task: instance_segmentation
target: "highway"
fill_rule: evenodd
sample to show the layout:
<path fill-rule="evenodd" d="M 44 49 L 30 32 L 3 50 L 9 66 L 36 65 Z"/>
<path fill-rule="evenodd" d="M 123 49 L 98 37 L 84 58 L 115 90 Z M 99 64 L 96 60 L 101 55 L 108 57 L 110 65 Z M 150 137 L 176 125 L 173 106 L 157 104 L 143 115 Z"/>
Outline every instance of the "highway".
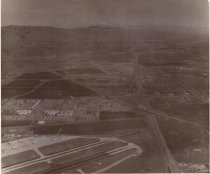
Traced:
<path fill-rule="evenodd" d="M 148 115 L 146 119 L 154 138 L 157 140 L 155 141 L 158 146 L 164 162 L 165 170 L 165 172 L 174 173 L 180 173 L 181 171 L 179 165 L 173 157 L 169 149 L 168 148 L 164 138 L 157 122 L 156 117 L 154 114 L 150 114 L 152 115 Z M 140 74 L 138 70 L 140 69 L 136 68 L 133 70 L 135 71 L 133 75 L 136 82 L 141 93 L 146 94 L 141 86 L 142 79 L 143 77 L 138 75 Z M 146 107 L 151 111 L 152 109 L 150 103 L 145 98 Z M 134 66 L 138 65 L 138 56 L 136 56 L 135 62 Z"/>
<path fill-rule="evenodd" d="M 110 95 L 106 94 L 105 93 L 90 86 L 79 83 L 76 81 L 72 79 L 71 80 L 80 85 L 82 85 L 94 91 L 100 95 L 101 96 L 105 96 L 105 97 L 124 105 L 125 105 L 131 108 L 135 113 L 145 116 L 147 122 L 150 129 L 152 135 L 154 139 L 154 141 L 157 145 L 161 156 L 161 160 L 163 160 L 164 170 L 167 173 L 181 173 L 181 171 L 178 164 L 175 160 L 170 152 L 170 151 L 167 146 L 164 138 L 157 122 L 155 113 L 153 113 L 150 106 L 146 100 L 148 109 L 149 107 L 149 110 L 143 110 L 137 106 L 138 107 L 128 104 L 130 103 L 124 102 L 121 98 L 120 100 Z M 134 71 L 134 77 L 132 76 L 128 77 L 136 81 L 139 87 L 140 87 L 139 80 L 136 76 L 136 74 Z"/>
<path fill-rule="evenodd" d="M 158 145 L 162 158 L 159 160 L 165 160 L 163 161 L 165 168 L 165 172 L 167 173 L 169 172 L 168 168 L 170 168 L 170 171 L 173 173 L 180 173 L 180 171 L 177 163 L 173 158 L 167 146 L 162 134 L 160 130 L 154 114 L 146 111 L 144 109 L 143 111 L 140 109 L 127 103 L 123 102 L 123 101 L 116 98 L 111 97 L 113 96 L 108 96 L 100 91 L 93 90 L 96 92 L 113 100 L 118 102 L 119 103 L 127 106 L 131 108 L 137 114 L 145 116 L 145 118 L 147 122 L 150 129 L 152 136 L 153 134 L 154 142 Z"/>
<path fill-rule="evenodd" d="M 127 106 L 131 108 L 137 114 L 145 116 L 147 122 L 150 129 L 152 136 L 153 134 L 154 142 L 158 145 L 160 152 L 161 156 L 162 156 L 161 160 L 163 160 L 163 164 L 165 167 L 165 172 L 168 173 L 170 172 L 175 173 L 180 173 L 180 171 L 179 167 L 177 163 L 172 156 L 167 146 L 162 134 L 160 130 L 154 114 L 150 111 L 139 109 L 141 108 L 128 104 L 130 103 L 125 102 L 122 100 L 106 94 L 107 93 L 105 93 L 90 86 L 87 86 L 72 79 L 70 79 L 74 82 L 80 85 L 82 85 L 94 91 L 99 95 L 110 99 L 119 103 Z"/>

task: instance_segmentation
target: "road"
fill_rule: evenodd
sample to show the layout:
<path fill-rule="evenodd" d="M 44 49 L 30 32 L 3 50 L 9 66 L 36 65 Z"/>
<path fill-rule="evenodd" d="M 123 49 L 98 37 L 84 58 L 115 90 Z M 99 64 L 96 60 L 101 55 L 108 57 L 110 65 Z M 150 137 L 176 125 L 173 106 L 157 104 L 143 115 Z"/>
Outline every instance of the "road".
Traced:
<path fill-rule="evenodd" d="M 164 138 L 157 122 L 156 118 L 157 117 L 153 114 L 147 116 L 147 119 L 146 119 L 154 138 L 157 140 L 155 141 L 159 148 L 162 159 L 164 163 L 165 168 L 165 172 L 174 173 L 180 173 L 181 171 L 179 165 L 175 159 L 173 157 L 170 151 L 167 146 L 166 142 Z M 139 73 L 139 68 L 135 68 L 135 72 L 134 72 L 133 76 L 136 82 L 141 93 L 145 94 L 145 92 L 141 85 L 142 80 L 144 80 L 142 76 L 140 75 L 139 77 L 140 71 Z M 152 109 L 150 104 L 147 99 L 145 99 L 146 107 L 151 111 Z M 134 66 L 139 65 L 138 62 L 138 54 L 137 56 L 136 54 L 135 59 L 136 57 Z"/>
<path fill-rule="evenodd" d="M 164 167 L 165 165 L 165 172 L 168 173 L 168 168 L 170 168 L 170 171 L 174 173 L 180 173 L 180 171 L 176 161 L 173 158 L 167 146 L 162 134 L 160 130 L 154 114 L 146 111 L 142 111 L 141 109 L 132 106 L 127 103 L 126 103 L 121 100 L 116 99 L 118 98 L 113 98 L 112 96 L 108 96 L 105 94 L 95 90 L 98 94 L 101 94 L 121 104 L 125 105 L 129 107 L 136 113 L 140 115 L 144 115 L 154 139 L 159 148 L 160 152 L 160 154 L 162 155 L 163 163 Z"/>
<path fill-rule="evenodd" d="M 155 141 L 155 142 L 159 148 L 158 148 L 160 152 L 162 162 L 163 162 L 164 167 L 164 171 L 167 173 L 180 173 L 181 171 L 179 167 L 177 162 L 176 162 L 166 144 L 165 140 L 163 136 L 156 120 L 156 115 L 151 111 L 150 111 L 151 109 L 150 105 L 147 104 L 150 109 L 150 110 L 143 110 L 138 107 L 134 107 L 129 104 L 110 95 L 105 94 L 105 93 L 94 88 L 90 86 L 82 84 L 83 83 L 78 83 L 78 81 L 73 80 L 73 82 L 86 87 L 94 91 L 100 95 L 100 96 L 104 96 L 112 100 L 116 101 L 121 104 L 125 105 L 133 109 L 133 111 L 137 113 L 138 114 L 144 115 L 145 117 L 152 134 Z M 134 80 L 137 80 L 137 82 L 139 85 L 139 79 L 136 79 L 136 77 L 134 77 Z"/>

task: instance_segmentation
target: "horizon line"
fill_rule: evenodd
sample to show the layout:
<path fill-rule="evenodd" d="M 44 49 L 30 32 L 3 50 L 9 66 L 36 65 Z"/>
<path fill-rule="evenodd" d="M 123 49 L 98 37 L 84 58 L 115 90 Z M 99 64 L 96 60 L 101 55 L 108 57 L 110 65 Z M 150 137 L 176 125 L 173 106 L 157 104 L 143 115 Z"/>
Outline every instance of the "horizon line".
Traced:
<path fill-rule="evenodd" d="M 93 24 L 74 27 L 64 27 L 60 26 L 46 25 L 23 25 L 15 24 L 11 24 L 9 25 L 1 25 L 1 27 L 10 27 L 14 26 L 25 27 L 46 27 L 62 29 L 74 29 L 79 28 L 96 27 L 102 26 L 106 27 L 104 26 L 111 27 L 119 27 L 123 28 L 130 27 L 138 27 L 149 26 L 164 27 L 162 26 L 167 27 L 175 26 L 180 27 L 184 27 L 201 28 L 209 28 L 209 26 L 204 26 L 190 25 L 186 25 L 170 24 L 141 24 L 127 25 L 115 24 L 117 25 L 109 24 L 97 24 L 93 25 Z"/>

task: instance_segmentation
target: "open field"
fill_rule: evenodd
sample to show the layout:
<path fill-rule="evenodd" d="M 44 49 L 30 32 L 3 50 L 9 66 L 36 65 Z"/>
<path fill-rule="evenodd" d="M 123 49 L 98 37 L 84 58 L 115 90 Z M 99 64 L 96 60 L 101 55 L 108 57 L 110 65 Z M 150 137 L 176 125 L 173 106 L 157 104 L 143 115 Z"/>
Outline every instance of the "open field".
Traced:
<path fill-rule="evenodd" d="M 185 103 L 187 102 L 177 103 L 179 102 L 173 103 L 167 102 L 166 100 L 158 98 L 154 99 L 150 101 L 151 105 L 154 109 L 162 111 L 166 113 L 175 117 L 191 121 L 205 126 L 208 127 L 209 117 L 209 107 L 207 103 Z"/>
<path fill-rule="evenodd" d="M 70 69 L 66 71 L 58 71 L 56 72 L 61 72 L 63 75 L 63 73 L 70 74 L 80 74 L 78 75 L 83 74 L 101 74 L 102 73 L 103 75 L 103 71 L 98 70 L 100 69 L 92 68 L 78 68 L 76 69 Z"/>
<path fill-rule="evenodd" d="M 120 119 L 124 119 L 128 118 L 126 119 L 133 118 L 140 118 L 139 115 L 136 114 L 131 112 L 112 112 L 102 111 L 100 114 L 100 120 L 107 120 Z"/>
<path fill-rule="evenodd" d="M 136 128 L 143 128 L 147 127 L 146 123 L 144 121 L 140 120 L 124 119 L 126 120 L 109 120 L 105 121 L 87 122 L 82 122 L 77 124 L 71 123 L 73 124 L 58 124 L 54 123 L 54 125 L 33 126 L 29 129 L 35 132 L 37 134 L 55 134 L 61 129 L 63 134 L 86 134 L 84 135 L 93 134 L 99 134 L 107 131 L 111 131 L 123 129 Z"/>
<path fill-rule="evenodd" d="M 60 77 L 50 73 L 46 72 L 42 72 L 42 73 L 31 74 L 27 74 L 17 77 L 18 80 L 13 81 L 7 85 L 3 85 L 2 88 L 2 96 L 3 98 L 7 98 L 14 97 L 22 99 L 37 99 L 58 98 L 62 98 L 70 96 L 93 96 L 96 94 L 95 93 L 89 90 L 70 81 L 68 81 L 59 79 L 60 78 Z M 45 81 L 41 83 L 40 79 L 41 80 L 45 80 Z M 60 80 L 55 80 L 53 79 L 58 79 Z M 47 73 L 46 75 L 44 74 Z"/>
<path fill-rule="evenodd" d="M 16 79 L 26 79 L 28 80 L 33 79 L 46 80 L 57 79 L 60 77 L 58 76 L 57 75 L 52 73 L 53 72 L 38 72 L 36 73 L 26 73 L 22 75 L 17 77 Z"/>

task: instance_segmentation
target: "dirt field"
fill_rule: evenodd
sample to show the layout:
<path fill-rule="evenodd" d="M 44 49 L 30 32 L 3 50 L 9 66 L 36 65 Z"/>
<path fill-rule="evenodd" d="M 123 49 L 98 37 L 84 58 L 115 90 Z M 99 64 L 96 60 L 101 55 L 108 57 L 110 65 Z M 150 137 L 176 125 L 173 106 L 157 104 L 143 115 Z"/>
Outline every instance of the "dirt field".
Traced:
<path fill-rule="evenodd" d="M 66 71 L 67 73 L 72 74 L 99 74 L 103 73 L 101 70 L 93 68 L 78 68 L 76 69 L 70 69 Z"/>
<path fill-rule="evenodd" d="M 43 79 L 41 80 L 45 79 L 47 80 L 48 79 L 56 79 L 60 78 L 60 77 L 50 72 L 38 72 L 36 73 L 26 73 L 22 75 L 17 77 L 16 79 L 34 79 L 32 80 L 37 79 Z"/>
<path fill-rule="evenodd" d="M 71 96 L 77 97 L 86 96 L 94 96 L 98 95 L 94 92 L 86 88 L 76 84 L 70 81 L 64 80 L 56 80 L 48 82 L 47 82 L 44 84 L 42 86 L 31 93 L 27 95 L 22 96 L 19 98 L 32 99 L 62 99 Z"/>
<path fill-rule="evenodd" d="M 38 126 L 31 127 L 30 130 L 34 131 L 35 134 L 57 134 L 60 129 L 62 129 L 61 133 L 64 134 L 69 134 L 82 135 L 80 134 L 88 135 L 105 133 L 106 131 L 110 131 L 135 128 L 143 128 L 147 127 L 147 125 L 144 121 L 138 120 L 109 120 L 105 121 L 86 122 L 75 124 L 72 124 L 74 123 L 68 124 L 52 125 Z"/>
<path fill-rule="evenodd" d="M 28 80 L 24 79 L 17 79 L 19 80 L 15 80 L 8 84 L 9 85 L 4 85 L 1 87 L 6 88 L 32 88 L 39 84 L 40 82 L 40 80 L 26 79 Z"/>
<path fill-rule="evenodd" d="M 118 119 L 129 118 L 127 119 L 132 118 L 140 118 L 137 114 L 130 112 L 113 112 L 104 111 L 100 112 L 100 120 L 109 120 Z"/>

